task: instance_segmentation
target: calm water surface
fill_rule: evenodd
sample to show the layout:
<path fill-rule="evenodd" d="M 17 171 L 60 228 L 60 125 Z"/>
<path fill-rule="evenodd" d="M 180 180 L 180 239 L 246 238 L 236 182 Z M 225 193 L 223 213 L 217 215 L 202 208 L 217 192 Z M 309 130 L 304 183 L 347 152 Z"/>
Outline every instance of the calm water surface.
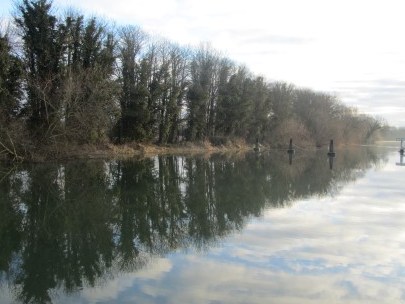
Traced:
<path fill-rule="evenodd" d="M 158 157 L 142 160 L 118 161 L 95 161 L 29 165 L 16 168 L 0 165 L 0 303 L 294 303 L 405 303 L 405 166 L 398 166 L 401 162 L 397 147 L 364 147 L 339 151 L 331 165 L 324 150 L 313 153 L 296 153 L 291 161 L 283 152 L 258 155 L 198 157 Z"/>

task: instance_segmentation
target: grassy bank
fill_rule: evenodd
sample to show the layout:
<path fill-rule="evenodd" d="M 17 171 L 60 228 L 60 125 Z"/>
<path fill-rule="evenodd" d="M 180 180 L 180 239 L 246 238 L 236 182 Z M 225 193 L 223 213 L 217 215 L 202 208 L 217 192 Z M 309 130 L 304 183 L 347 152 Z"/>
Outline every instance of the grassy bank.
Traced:
<path fill-rule="evenodd" d="M 253 150 L 253 146 L 248 144 L 241 140 L 237 140 L 221 145 L 214 145 L 207 141 L 203 142 L 197 142 L 193 143 L 187 142 L 176 144 L 169 144 L 161 145 L 150 143 L 137 143 L 115 144 L 109 143 L 94 145 L 55 144 L 38 147 L 24 152 L 3 151 L 0 155 L 0 160 L 4 161 L 27 162 L 41 162 L 59 160 L 82 159 L 113 158 L 121 159 L 135 157 L 149 157 L 157 155 L 193 155 L 219 153 L 239 153 Z"/>

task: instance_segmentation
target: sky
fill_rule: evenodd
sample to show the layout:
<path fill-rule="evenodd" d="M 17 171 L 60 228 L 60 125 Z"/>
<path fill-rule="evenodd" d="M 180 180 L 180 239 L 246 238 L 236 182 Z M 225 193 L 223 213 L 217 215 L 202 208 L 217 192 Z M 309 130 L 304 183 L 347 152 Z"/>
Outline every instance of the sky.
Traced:
<path fill-rule="evenodd" d="M 88 16 L 94 15 L 115 21 L 117 25 L 137 25 L 150 34 L 160 36 L 183 45 L 197 46 L 202 42 L 209 42 L 211 46 L 239 64 L 245 64 L 254 74 L 263 76 L 269 81 L 286 81 L 297 86 L 330 93 L 337 96 L 341 101 L 349 106 L 354 106 L 364 113 L 384 118 L 392 126 L 405 127 L 405 104 L 402 99 L 405 95 L 405 40 L 403 34 L 405 23 L 403 16 L 403 2 L 399 0 L 256 0 L 243 1 L 233 0 L 88 0 L 53 0 L 56 11 L 62 13 L 67 7 L 73 7 Z M 13 0 L 0 0 L 0 16 L 8 17 L 13 7 Z"/>

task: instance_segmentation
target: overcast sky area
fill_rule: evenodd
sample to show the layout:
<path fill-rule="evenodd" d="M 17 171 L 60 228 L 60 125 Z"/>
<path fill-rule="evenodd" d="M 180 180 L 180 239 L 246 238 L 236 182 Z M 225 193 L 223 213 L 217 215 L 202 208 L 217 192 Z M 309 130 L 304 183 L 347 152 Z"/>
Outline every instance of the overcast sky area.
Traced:
<path fill-rule="evenodd" d="M 361 112 L 384 117 L 390 125 L 405 127 L 405 104 L 402 99 L 405 94 L 405 42 L 403 30 L 405 28 L 404 3 L 399 0 L 370 1 L 362 0 L 343 0 L 335 1 L 313 0 L 252 0 L 246 1 L 212 0 L 72 0 L 54 0 L 55 12 L 63 13 L 66 8 L 73 7 L 88 16 L 94 15 L 115 21 L 117 25 L 137 25 L 150 34 L 158 35 L 180 44 L 196 46 L 202 42 L 210 42 L 212 47 L 238 63 L 246 65 L 255 75 L 263 75 L 269 82 L 273 80 L 291 82 L 297 86 L 332 93 L 347 105 L 357 107 Z M 0 0 L 0 16 L 9 16 L 13 8 L 13 0 Z"/>

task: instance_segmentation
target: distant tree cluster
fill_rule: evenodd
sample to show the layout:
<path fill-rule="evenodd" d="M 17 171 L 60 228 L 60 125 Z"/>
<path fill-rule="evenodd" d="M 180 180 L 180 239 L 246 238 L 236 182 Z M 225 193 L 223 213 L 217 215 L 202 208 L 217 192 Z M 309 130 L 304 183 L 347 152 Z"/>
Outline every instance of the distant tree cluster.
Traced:
<path fill-rule="evenodd" d="M 269 83 L 262 77 L 253 75 L 246 67 L 238 65 L 205 44 L 195 49 L 180 46 L 164 40 L 152 39 L 138 27 L 128 26 L 117 28 L 95 17 L 89 18 L 74 12 L 69 12 L 62 16 L 56 16 L 52 11 L 51 1 L 45 0 L 24 0 L 19 3 L 13 26 L 15 33 L 4 29 L 0 35 L 0 149 L 10 154 L 22 149 L 53 143 L 95 144 L 110 141 L 121 143 L 132 141 L 142 142 L 175 143 L 183 140 L 221 143 L 230 138 L 241 138 L 249 142 L 259 141 L 274 144 L 286 141 L 286 137 L 296 137 L 307 143 L 321 145 L 331 138 L 344 142 L 363 142 L 371 139 L 381 125 L 380 120 L 358 113 L 339 102 L 334 96 L 305 89 L 300 89 L 283 82 Z M 20 42 L 13 46 L 12 39 Z"/>

